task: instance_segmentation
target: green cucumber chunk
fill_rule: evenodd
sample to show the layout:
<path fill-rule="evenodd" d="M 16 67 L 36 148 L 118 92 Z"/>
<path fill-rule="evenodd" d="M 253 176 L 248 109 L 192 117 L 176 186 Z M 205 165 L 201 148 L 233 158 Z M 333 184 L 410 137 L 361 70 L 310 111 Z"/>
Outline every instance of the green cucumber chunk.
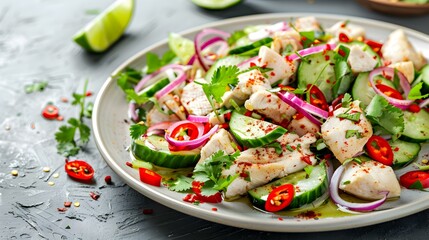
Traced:
<path fill-rule="evenodd" d="M 139 92 L 138 95 L 143 96 L 151 97 L 155 95 L 156 91 L 157 92 L 169 84 L 170 82 L 168 78 L 164 78 L 152 84 L 153 85 L 148 86 Z"/>
<path fill-rule="evenodd" d="M 254 56 L 258 55 L 260 47 L 270 45 L 273 40 L 272 38 L 268 37 L 254 42 L 248 45 L 238 47 L 230 50 L 229 53 L 231 55 L 252 56 Z"/>
<path fill-rule="evenodd" d="M 227 56 L 216 61 L 210 68 L 207 72 L 205 76 L 205 80 L 208 82 L 211 82 L 211 79 L 216 69 L 222 66 L 229 66 L 236 65 L 248 59 L 249 57 L 234 55 L 229 55 L 231 56 Z"/>
<path fill-rule="evenodd" d="M 351 91 L 353 100 L 360 100 L 361 102 L 365 107 L 368 106 L 372 99 L 375 95 L 376 94 L 372 87 L 369 84 L 369 73 L 367 72 L 362 72 L 364 73 L 359 73 L 354 83 Z M 376 76 L 374 79 L 375 83 L 386 85 L 390 87 L 395 88 L 393 82 L 381 76 Z"/>
<path fill-rule="evenodd" d="M 424 142 L 429 140 L 429 114 L 426 110 L 422 109 L 417 113 L 413 113 L 408 111 L 404 111 L 404 131 L 402 134 L 401 139 L 412 142 Z"/>
<path fill-rule="evenodd" d="M 131 145 L 131 150 L 136 159 L 152 163 L 155 165 L 162 167 L 175 169 L 180 168 L 191 167 L 195 165 L 198 161 L 200 157 L 200 149 L 189 150 L 183 151 L 175 151 L 173 152 L 169 150 L 168 143 L 164 138 L 156 135 L 152 135 L 135 140 Z"/>
<path fill-rule="evenodd" d="M 220 10 L 228 8 L 233 6 L 241 2 L 241 0 L 192 0 L 193 3 L 198 6 L 206 9 L 215 10 Z"/>
<path fill-rule="evenodd" d="M 413 161 L 418 155 L 421 149 L 421 145 L 419 143 L 415 143 L 403 141 L 398 139 L 394 141 L 390 140 L 389 143 L 392 149 L 394 154 L 393 169 L 399 169 L 406 166 L 407 165 Z"/>
<path fill-rule="evenodd" d="M 416 79 L 413 83 L 412 86 L 414 86 L 421 82 L 423 82 L 423 83 L 421 91 L 422 94 L 426 94 L 429 93 L 429 64 L 426 64 L 420 71 L 420 73 Z"/>
<path fill-rule="evenodd" d="M 231 116 L 229 126 L 231 132 L 239 143 L 244 146 L 254 148 L 263 146 L 268 144 L 272 142 L 287 132 L 286 128 L 279 126 L 272 123 L 246 116 L 234 111 Z"/>
<path fill-rule="evenodd" d="M 259 208 L 265 210 L 265 203 L 267 199 L 270 192 L 276 187 L 280 186 L 284 184 L 293 184 L 295 187 L 295 193 L 294 198 L 290 205 L 285 209 L 292 209 L 301 207 L 312 202 L 318 198 L 326 192 L 328 188 L 328 179 L 326 167 L 324 163 L 321 164 L 314 166 L 309 176 L 307 174 L 305 171 L 301 171 L 294 173 L 270 183 L 265 185 L 248 191 L 248 196 L 251 202 L 254 206 Z"/>

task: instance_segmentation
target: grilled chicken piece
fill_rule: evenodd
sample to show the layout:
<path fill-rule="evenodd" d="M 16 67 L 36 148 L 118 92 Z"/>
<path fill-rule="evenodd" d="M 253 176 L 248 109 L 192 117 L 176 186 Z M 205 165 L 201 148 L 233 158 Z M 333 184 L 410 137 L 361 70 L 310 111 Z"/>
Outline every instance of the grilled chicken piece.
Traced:
<path fill-rule="evenodd" d="M 339 36 L 341 33 L 346 34 L 349 39 L 352 40 L 357 40 L 360 38 L 365 38 L 365 29 L 361 26 L 350 23 L 346 23 L 346 21 L 340 21 L 333 25 L 325 31 L 330 34 L 338 41 Z"/>
<path fill-rule="evenodd" d="M 302 136 L 308 133 L 317 134 L 320 130 L 320 126 L 319 126 L 312 122 L 307 118 L 305 117 L 301 117 L 303 118 L 293 118 L 287 128 L 289 132 L 291 132 L 295 133 L 300 136 Z"/>
<path fill-rule="evenodd" d="M 345 170 L 340 181 L 339 188 L 355 196 L 363 199 L 372 200 L 380 199 L 384 196 L 381 192 L 389 191 L 388 198 L 399 197 L 401 192 L 401 189 L 395 174 L 391 167 L 375 161 L 369 160 L 370 161 L 365 161 L 360 164 L 353 161 L 349 163 L 345 166 Z"/>
<path fill-rule="evenodd" d="M 299 18 L 295 20 L 294 27 L 299 31 L 321 31 L 320 23 L 319 23 L 315 17 L 311 16 L 307 17 L 305 17 Z"/>
<path fill-rule="evenodd" d="M 181 102 L 182 104 L 189 114 L 200 116 L 204 116 L 208 114 L 213 111 L 211 106 L 203 90 L 201 85 L 191 82 L 184 87 L 181 96 Z M 204 81 L 201 79 L 197 80 L 200 81 Z"/>
<path fill-rule="evenodd" d="M 389 35 L 388 40 L 384 44 L 381 50 L 383 57 L 386 61 L 390 61 L 390 63 L 397 63 L 401 62 L 412 61 L 416 69 L 419 70 L 426 64 L 426 61 L 422 54 L 417 52 L 409 41 L 407 37 L 402 29 L 398 29 L 393 32 Z"/>
<path fill-rule="evenodd" d="M 242 105 L 249 97 L 253 93 L 262 90 L 271 89 L 270 83 L 268 81 L 262 74 L 259 70 L 256 69 L 251 71 L 243 73 L 238 76 L 238 83 L 236 87 L 232 90 L 227 92 L 222 96 L 223 103 L 227 108 L 231 107 L 230 100 L 233 99 L 238 105 Z"/>
<path fill-rule="evenodd" d="M 300 138 L 295 134 L 287 133 L 277 140 L 282 147 L 282 154 L 277 154 L 275 148 L 251 148 L 241 152 L 229 169 L 223 170 L 222 175 L 226 176 L 231 175 L 239 175 L 228 187 L 225 193 L 225 198 L 232 199 L 244 194 L 249 190 L 265 184 L 276 178 L 280 178 L 290 174 L 301 170 L 309 164 L 313 165 L 316 161 L 314 154 L 309 150 L 310 145 L 316 141 L 316 137 L 312 134 L 307 134 Z M 291 148 L 296 150 L 291 151 L 287 150 Z"/>
<path fill-rule="evenodd" d="M 298 61 L 286 61 L 284 57 L 283 57 L 273 50 L 265 46 L 262 46 L 259 51 L 259 58 L 257 64 L 258 66 L 267 68 L 271 68 L 272 70 L 266 73 L 270 84 L 274 84 L 281 80 L 281 84 L 287 85 L 290 81 L 290 78 L 292 78 L 296 72 L 298 64 Z"/>
<path fill-rule="evenodd" d="M 215 153 L 219 151 L 219 150 L 223 150 L 227 155 L 233 154 L 236 150 L 231 146 L 235 143 L 234 142 L 233 138 L 229 132 L 224 129 L 220 129 L 214 134 L 212 136 L 208 142 L 202 147 L 200 157 L 199 163 L 205 160 Z"/>
<path fill-rule="evenodd" d="M 342 163 L 347 159 L 355 156 L 358 152 L 362 151 L 364 146 L 373 133 L 371 123 L 366 118 L 363 112 L 359 106 L 360 101 L 356 100 L 350 104 L 350 108 L 341 107 L 333 112 L 333 116 L 330 116 L 322 125 L 321 130 L 322 138 L 338 160 Z M 359 120 L 355 121 L 350 120 L 343 117 L 339 117 L 340 114 L 346 115 L 354 115 L 360 113 Z M 352 133 L 348 131 L 356 131 L 352 136 L 346 137 L 347 132 Z"/>
<path fill-rule="evenodd" d="M 412 83 L 415 75 L 414 66 L 413 62 L 410 61 L 404 62 L 395 63 L 388 66 L 396 69 L 404 75 L 407 79 L 409 83 Z"/>
<path fill-rule="evenodd" d="M 283 53 L 292 53 L 302 49 L 303 47 L 300 41 L 301 41 L 301 37 L 298 32 L 294 31 L 296 30 L 291 29 L 291 30 L 275 32 L 273 37 L 273 41 L 270 48 L 281 55 L 286 55 Z"/>
<path fill-rule="evenodd" d="M 272 119 L 275 122 L 283 126 L 287 125 L 287 123 L 291 120 L 292 116 L 296 113 L 296 110 L 284 102 L 274 94 L 264 90 L 262 91 L 258 91 L 251 95 L 251 97 L 246 101 L 244 105 L 247 110 L 251 111 L 255 111 L 263 115 L 268 118 Z"/>
<path fill-rule="evenodd" d="M 179 121 L 180 119 L 174 114 L 169 114 L 162 112 L 161 112 L 156 108 L 154 107 L 147 113 L 146 118 L 146 122 L 148 126 L 150 126 L 157 123 L 169 121 Z"/>
<path fill-rule="evenodd" d="M 350 53 L 348 59 L 347 59 L 353 73 L 367 72 L 373 70 L 377 64 L 377 61 L 371 56 L 367 53 L 362 50 L 359 46 L 353 45 L 350 49 Z"/>

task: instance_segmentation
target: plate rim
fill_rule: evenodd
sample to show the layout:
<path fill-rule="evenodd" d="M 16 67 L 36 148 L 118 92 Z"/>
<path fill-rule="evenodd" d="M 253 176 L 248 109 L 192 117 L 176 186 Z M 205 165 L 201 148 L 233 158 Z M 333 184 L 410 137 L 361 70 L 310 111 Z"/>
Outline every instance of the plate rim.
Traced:
<path fill-rule="evenodd" d="M 317 221 L 311 220 L 294 221 L 260 222 L 256 225 L 254 221 L 238 216 L 224 214 L 195 206 L 186 202 L 163 195 L 158 192 L 156 187 L 145 185 L 126 172 L 124 166 L 120 166 L 108 152 L 106 145 L 101 137 L 100 123 L 99 113 L 101 108 L 100 104 L 105 96 L 105 92 L 111 85 L 116 83 L 112 77 L 116 75 L 122 70 L 151 50 L 160 47 L 168 42 L 167 38 L 163 38 L 163 40 L 156 42 L 136 53 L 121 64 L 114 70 L 103 84 L 98 93 L 94 105 L 92 120 L 92 124 L 95 142 L 97 147 L 103 158 L 112 170 L 117 174 L 132 188 L 147 197 L 165 206 L 188 215 L 210 221 L 226 225 L 254 230 L 277 232 L 317 232 L 348 229 L 366 226 L 390 221 L 420 212 L 429 208 L 429 200 L 422 198 L 413 203 L 411 209 L 398 213 L 394 213 L 397 208 L 364 214 L 338 218 L 324 218 Z M 399 25 L 372 19 L 333 14 L 326 14 L 303 12 L 287 13 L 262 14 L 250 15 L 226 19 L 196 26 L 178 33 L 182 35 L 192 34 L 205 28 L 226 26 L 233 24 L 245 24 L 246 22 L 259 20 L 269 21 L 270 19 L 312 16 L 329 20 L 341 20 L 348 19 L 354 22 L 366 24 L 387 29 L 392 29 L 400 28 L 417 38 L 421 39 L 429 44 L 429 36 L 421 32 Z M 338 221 L 345 218 L 349 221 Z M 353 224 L 349 224 L 351 220 Z"/>

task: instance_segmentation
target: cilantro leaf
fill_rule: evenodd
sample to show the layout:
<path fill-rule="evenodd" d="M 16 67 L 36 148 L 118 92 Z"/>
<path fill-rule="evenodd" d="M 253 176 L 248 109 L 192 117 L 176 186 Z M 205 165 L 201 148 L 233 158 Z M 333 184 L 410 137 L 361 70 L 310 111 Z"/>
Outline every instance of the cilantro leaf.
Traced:
<path fill-rule="evenodd" d="M 176 56 L 174 52 L 170 50 L 168 51 L 166 51 L 161 58 L 156 54 L 151 52 L 148 52 L 146 55 L 146 65 L 145 69 L 147 74 L 153 73 L 154 72 L 160 69 L 161 67 L 166 65 L 173 61 Z"/>
<path fill-rule="evenodd" d="M 62 143 L 73 142 L 74 140 L 74 136 L 76 131 L 76 127 L 72 126 L 62 125 L 64 126 L 60 126 L 59 131 L 55 133 L 55 138 L 57 142 Z"/>
<path fill-rule="evenodd" d="M 423 86 L 423 82 L 419 82 L 418 84 L 411 88 L 411 89 L 408 95 L 408 99 L 414 100 L 419 99 L 425 98 L 429 96 L 429 93 L 423 95 L 421 92 L 421 90 Z"/>
<path fill-rule="evenodd" d="M 342 99 L 342 107 L 345 108 L 349 108 L 352 101 L 352 98 L 350 94 L 348 93 L 346 93 Z"/>
<path fill-rule="evenodd" d="M 227 40 L 228 45 L 231 46 L 237 42 L 237 41 L 243 37 L 247 36 L 247 34 L 244 30 L 241 30 L 233 32 L 229 38 Z"/>
<path fill-rule="evenodd" d="M 357 130 L 346 130 L 346 134 L 345 135 L 346 139 L 356 136 L 355 137 L 358 139 L 362 138 L 362 133 Z"/>
<path fill-rule="evenodd" d="M 77 155 L 80 150 L 80 149 L 75 143 L 71 142 L 62 142 L 57 144 L 57 152 L 62 155 L 66 157 L 74 156 Z"/>
<path fill-rule="evenodd" d="M 404 130 L 404 114 L 400 109 L 393 106 L 389 103 L 386 99 L 379 95 L 375 95 L 366 109 L 366 115 L 371 122 L 379 125 L 392 134 L 394 139 L 398 138 Z"/>
<path fill-rule="evenodd" d="M 354 122 L 358 122 L 360 118 L 361 113 L 359 112 L 355 112 L 357 113 L 342 113 L 337 115 L 336 117 L 343 119 L 347 119 Z"/>
<path fill-rule="evenodd" d="M 129 131 L 130 129 L 130 135 L 133 140 L 135 140 L 139 138 L 144 134 L 145 134 L 148 128 L 143 122 L 139 122 L 139 123 L 131 125 Z"/>
<path fill-rule="evenodd" d="M 306 171 L 307 176 L 310 176 L 314 168 L 315 167 L 311 165 L 307 165 L 304 169 L 305 173 Z"/>
<path fill-rule="evenodd" d="M 336 81 L 332 89 L 333 93 L 333 96 L 336 97 L 341 94 L 346 93 L 350 86 L 353 81 L 353 75 L 351 70 L 350 67 L 347 62 L 348 56 L 351 50 L 343 45 L 340 45 L 339 48 L 338 53 L 335 53 L 335 58 L 334 56 L 335 62 L 334 69 L 335 77 Z"/>
<path fill-rule="evenodd" d="M 25 93 L 29 94 L 30 93 L 37 92 L 41 92 L 48 86 L 48 82 L 46 81 L 42 81 L 40 82 L 35 82 L 31 84 L 28 84 L 24 86 Z"/>
<path fill-rule="evenodd" d="M 126 93 L 126 97 L 128 102 L 134 101 L 135 103 L 139 104 L 143 104 L 149 101 L 150 100 L 147 96 L 143 95 L 139 95 L 133 90 L 135 89 L 126 89 L 124 92 Z"/>
<path fill-rule="evenodd" d="M 134 85 L 135 85 L 141 80 L 142 76 L 142 75 L 141 71 L 136 70 L 132 68 L 127 67 L 126 69 L 121 72 L 117 78 L 117 85 L 121 87 L 121 89 L 125 91 L 127 89 L 133 89 Z"/>
<path fill-rule="evenodd" d="M 273 142 L 268 144 L 263 147 L 270 148 L 274 148 L 276 153 L 276 154 L 281 155 L 283 151 L 282 147 L 280 143 L 276 141 Z"/>
<path fill-rule="evenodd" d="M 192 178 L 181 175 L 178 176 L 178 177 L 172 180 L 168 181 L 167 182 L 167 186 L 169 190 L 178 192 L 182 192 L 188 190 L 192 188 L 192 183 L 193 179 Z"/>

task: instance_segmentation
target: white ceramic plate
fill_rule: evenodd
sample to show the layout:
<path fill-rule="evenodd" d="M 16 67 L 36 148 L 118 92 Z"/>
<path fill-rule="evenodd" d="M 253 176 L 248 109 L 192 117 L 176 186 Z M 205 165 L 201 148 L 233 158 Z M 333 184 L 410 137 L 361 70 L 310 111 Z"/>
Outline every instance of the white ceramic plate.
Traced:
<path fill-rule="evenodd" d="M 127 104 L 123 92 L 116 84 L 115 80 L 109 77 L 99 93 L 95 104 L 93 116 L 93 126 L 96 143 L 102 155 L 110 167 L 131 187 L 148 197 L 162 204 L 174 209 L 193 216 L 215 222 L 238 227 L 256 230 L 284 232 L 304 232 L 337 230 L 370 225 L 403 217 L 429 208 L 429 193 L 403 189 L 401 198 L 393 203 L 385 204 L 386 210 L 373 212 L 365 214 L 336 218 L 324 218 L 308 220 L 284 217 L 283 221 L 279 220 L 277 215 L 263 213 L 252 208 L 244 202 L 224 202 L 220 204 L 213 205 L 205 203 L 198 206 L 182 201 L 184 195 L 170 191 L 163 187 L 159 188 L 144 184 L 139 180 L 138 171 L 126 166 L 125 162 L 130 160 L 126 149 L 130 143 L 128 125 L 124 120 L 128 118 L 127 113 Z M 327 27 L 340 20 L 348 19 L 353 23 L 359 24 L 365 28 L 368 36 L 373 39 L 385 41 L 389 33 L 398 28 L 403 28 L 416 48 L 423 52 L 424 56 L 429 56 L 429 36 L 397 25 L 372 20 L 343 16 L 300 13 L 292 14 L 273 14 L 249 16 L 225 20 L 195 28 L 182 33 L 183 36 L 191 38 L 200 30 L 208 27 L 221 29 L 230 32 L 248 25 L 271 23 L 282 21 L 288 21 L 292 18 L 307 16 L 316 16 L 323 26 Z M 112 75 L 121 71 L 127 66 L 139 68 L 144 66 L 145 54 L 149 51 L 161 54 L 167 49 L 167 41 L 166 40 L 149 47 L 138 53 L 119 67 Z M 211 211 L 212 207 L 216 207 L 218 211 Z M 425 153 L 429 148 L 425 147 Z"/>

